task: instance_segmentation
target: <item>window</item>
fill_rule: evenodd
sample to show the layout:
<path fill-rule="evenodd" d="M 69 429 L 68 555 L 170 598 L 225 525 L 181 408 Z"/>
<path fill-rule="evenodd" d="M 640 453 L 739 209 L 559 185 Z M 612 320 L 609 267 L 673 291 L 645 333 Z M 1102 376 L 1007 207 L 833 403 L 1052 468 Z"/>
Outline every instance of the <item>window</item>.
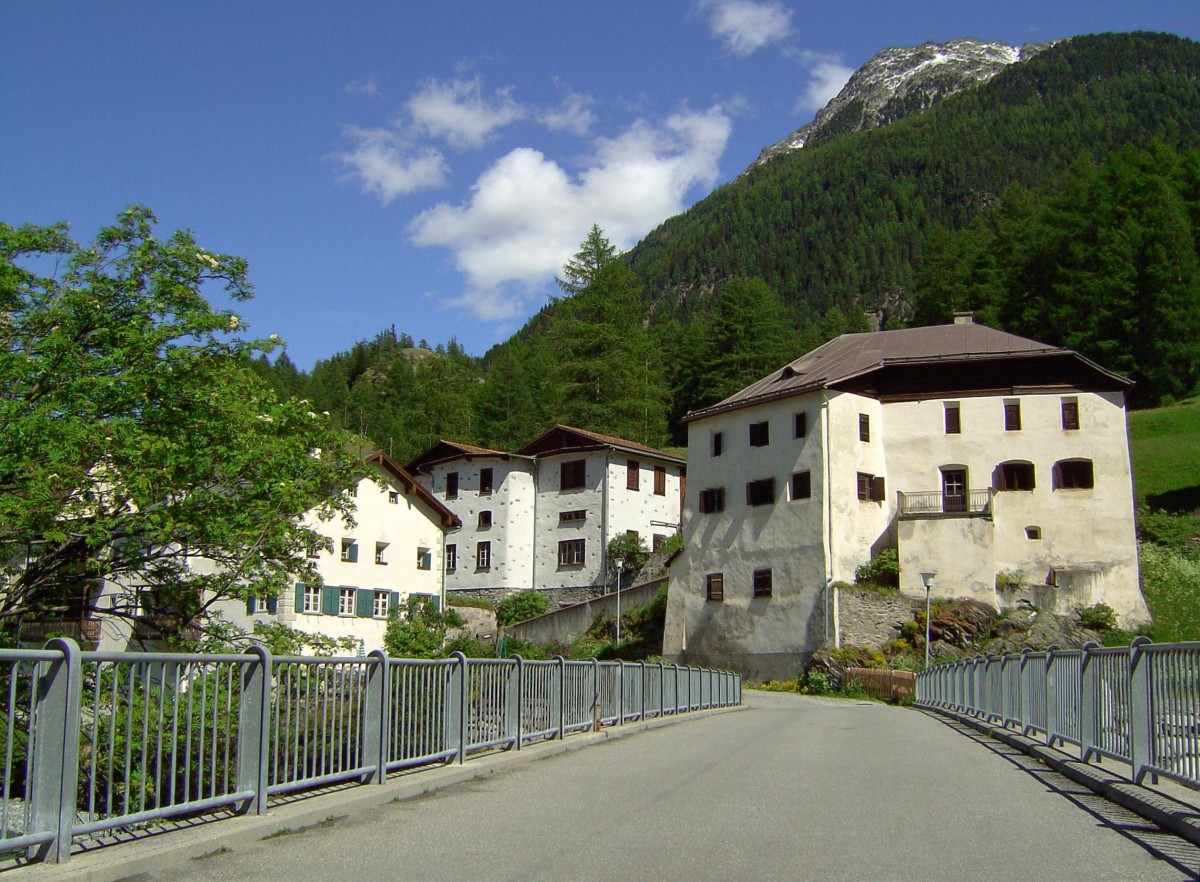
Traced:
<path fill-rule="evenodd" d="M 633 491 L 639 490 L 640 482 L 640 472 L 639 463 L 634 460 L 627 460 L 627 489 Z"/>
<path fill-rule="evenodd" d="M 451 472 L 446 474 L 446 499 L 456 499 L 458 496 L 459 480 L 459 476 L 457 472 Z"/>
<path fill-rule="evenodd" d="M 389 592 L 385 591 L 375 591 L 373 601 L 373 616 L 376 618 L 387 618 L 389 611 Z"/>
<path fill-rule="evenodd" d="M 958 402 L 948 402 L 944 404 L 945 427 L 945 434 L 961 434 L 961 425 L 960 406 Z"/>
<path fill-rule="evenodd" d="M 586 510 L 572 510 L 560 512 L 560 520 L 560 524 L 569 524 L 582 522 L 586 520 Z"/>
<path fill-rule="evenodd" d="M 870 441 L 870 417 L 866 414 L 859 414 L 859 437 L 861 441 L 868 442 Z"/>
<path fill-rule="evenodd" d="M 490 542 L 481 542 L 477 544 L 476 553 L 476 565 L 477 569 L 489 569 L 491 565 L 491 555 Z"/>
<path fill-rule="evenodd" d="M 775 500 L 775 482 L 773 478 L 755 480 L 747 483 L 746 490 L 747 504 L 751 506 L 760 506 L 773 504 Z"/>
<path fill-rule="evenodd" d="M 312 614 L 319 614 L 321 611 L 321 588 L 317 585 L 303 585 L 303 603 L 302 612 Z"/>
<path fill-rule="evenodd" d="M 492 527 L 492 512 L 489 510 L 483 510 L 478 513 L 478 528 L 484 529 Z"/>
<path fill-rule="evenodd" d="M 856 478 L 858 500 L 883 502 L 885 493 L 884 478 L 875 476 L 868 473 L 858 472 Z"/>
<path fill-rule="evenodd" d="M 1017 431 L 1021 429 L 1021 412 L 1019 400 L 1006 400 L 1004 403 L 1004 409 L 1005 431 Z"/>
<path fill-rule="evenodd" d="M 725 501 L 724 486 L 702 490 L 699 497 L 699 509 L 701 514 L 715 513 L 723 511 L 725 506 Z"/>
<path fill-rule="evenodd" d="M 794 415 L 794 438 L 800 439 L 806 437 L 807 433 L 807 412 L 799 412 Z"/>
<path fill-rule="evenodd" d="M 713 432 L 711 436 L 711 454 L 713 457 L 717 457 L 721 456 L 723 448 L 723 436 L 721 432 Z"/>
<path fill-rule="evenodd" d="M 306 550 L 306 555 L 308 559 L 319 559 L 320 555 L 320 547 L 314 544 L 315 545 L 308 546 Z"/>
<path fill-rule="evenodd" d="M 660 552 L 665 544 L 667 538 L 665 534 L 653 534 L 652 537 L 652 547 L 651 545 L 652 552 Z"/>
<path fill-rule="evenodd" d="M 1032 491 L 1035 487 L 1035 472 L 1033 463 L 1015 461 L 1002 463 L 997 467 L 994 485 L 997 490 L 1004 491 Z"/>
<path fill-rule="evenodd" d="M 480 470 L 479 483 L 479 491 L 480 495 L 484 495 L 493 493 L 493 489 L 494 473 L 492 468 L 484 468 Z"/>
<path fill-rule="evenodd" d="M 723 601 L 723 573 L 714 573 L 706 575 L 706 599 L 710 601 Z"/>
<path fill-rule="evenodd" d="M 347 491 L 349 496 L 353 498 L 357 498 L 357 485 L 352 485 Z"/>
<path fill-rule="evenodd" d="M 1072 397 L 1061 399 L 1061 414 L 1062 428 L 1065 430 L 1076 430 L 1080 429 L 1078 402 L 1077 398 Z"/>
<path fill-rule="evenodd" d="M 769 445 L 769 421 L 763 421 L 749 424 L 749 443 L 751 447 L 761 447 Z"/>
<path fill-rule="evenodd" d="M 355 605 L 357 590 L 352 587 L 343 587 L 338 589 L 338 616 L 353 616 L 356 612 Z"/>
<path fill-rule="evenodd" d="M 341 541 L 341 560 L 344 562 L 357 562 L 358 556 L 358 550 L 356 541 L 352 538 L 343 538 Z"/>
<path fill-rule="evenodd" d="M 389 544 L 386 542 L 375 542 L 375 555 L 374 560 L 376 565 L 386 565 L 385 552 Z"/>
<path fill-rule="evenodd" d="M 791 500 L 807 499 L 811 497 L 811 475 L 809 471 L 802 471 L 791 474 Z"/>
<path fill-rule="evenodd" d="M 1055 489 L 1090 489 L 1094 487 L 1094 479 L 1093 464 L 1091 460 L 1082 459 L 1058 461 L 1054 466 L 1055 478 Z"/>
<path fill-rule="evenodd" d="M 446 563 L 446 570 L 451 573 L 457 569 L 457 549 L 456 544 L 448 544 L 445 549 Z"/>
<path fill-rule="evenodd" d="M 395 490 L 388 490 L 388 503 L 394 505 L 398 505 L 399 501 L 399 492 Z"/>
<path fill-rule="evenodd" d="M 654 495 L 666 496 L 666 468 L 661 466 L 654 467 Z"/>
<path fill-rule="evenodd" d="M 560 540 L 558 548 L 558 563 L 559 567 L 570 566 L 578 566 L 584 564 L 585 550 L 585 539 L 580 539 Z"/>
<path fill-rule="evenodd" d="M 942 508 L 943 512 L 967 512 L 967 470 L 953 466 L 941 469 L 942 481 L 943 504 Z"/>
<path fill-rule="evenodd" d="M 1040 540 L 1042 537 L 1042 532 L 1040 526 L 1032 525 L 1025 528 L 1025 534 L 1028 540 Z"/>
<path fill-rule="evenodd" d="M 753 597 L 770 597 L 772 594 L 772 569 L 756 569 L 753 574 Z"/>
<path fill-rule="evenodd" d="M 586 483 L 586 460 L 573 460 L 561 463 L 560 472 L 560 486 L 561 490 L 575 489 L 584 487 Z"/>
<path fill-rule="evenodd" d="M 422 570 L 430 570 L 432 565 L 431 549 L 427 547 L 419 547 L 416 549 L 417 561 L 417 569 Z"/>

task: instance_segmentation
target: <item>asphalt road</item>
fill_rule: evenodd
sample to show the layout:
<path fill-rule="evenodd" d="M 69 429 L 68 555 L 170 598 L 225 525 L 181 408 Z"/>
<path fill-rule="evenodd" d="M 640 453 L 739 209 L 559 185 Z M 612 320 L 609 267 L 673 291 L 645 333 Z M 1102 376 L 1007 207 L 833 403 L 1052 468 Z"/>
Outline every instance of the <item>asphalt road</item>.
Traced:
<path fill-rule="evenodd" d="M 873 704 L 746 692 L 750 711 L 689 720 L 605 744 L 520 765 L 489 778 L 196 861 L 140 880 L 283 880 L 289 882 L 400 880 L 471 882 L 478 880 L 662 880 L 976 880 L 1178 880 L 1200 878 L 1200 851 L 995 742 L 962 731 L 930 714 Z"/>

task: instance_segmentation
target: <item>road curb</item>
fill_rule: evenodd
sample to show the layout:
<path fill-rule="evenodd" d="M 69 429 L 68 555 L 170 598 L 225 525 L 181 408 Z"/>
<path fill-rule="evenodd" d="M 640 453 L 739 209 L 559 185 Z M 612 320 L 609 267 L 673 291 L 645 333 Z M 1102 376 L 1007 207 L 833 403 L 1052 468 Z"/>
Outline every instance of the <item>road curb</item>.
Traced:
<path fill-rule="evenodd" d="M 484 778 L 520 765 L 614 741 L 652 729 L 747 709 L 746 705 L 693 712 L 636 722 L 527 746 L 521 749 L 483 755 L 461 764 L 421 769 L 395 775 L 381 784 L 352 786 L 271 806 L 267 814 L 230 817 L 169 828 L 159 833 L 74 854 L 65 864 L 37 863 L 4 872 L 4 879 L 37 882 L 120 882 L 279 836 L 289 836 L 391 803 L 418 798 L 469 781 Z"/>
<path fill-rule="evenodd" d="M 925 707 L 921 710 L 933 712 L 954 720 L 1037 759 L 1054 771 L 1172 833 L 1200 847 L 1200 809 L 1150 788 L 1112 775 L 1105 769 L 1089 764 L 1045 744 L 1008 729 L 998 727 L 989 722 L 943 709 Z"/>

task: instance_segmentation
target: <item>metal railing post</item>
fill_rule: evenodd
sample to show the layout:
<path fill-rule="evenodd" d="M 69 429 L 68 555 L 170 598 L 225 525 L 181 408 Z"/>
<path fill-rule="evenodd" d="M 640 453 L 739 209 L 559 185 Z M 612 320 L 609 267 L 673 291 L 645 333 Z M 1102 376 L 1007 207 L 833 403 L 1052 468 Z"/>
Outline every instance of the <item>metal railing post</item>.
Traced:
<path fill-rule="evenodd" d="M 1022 734 L 1026 734 L 1032 718 L 1030 705 L 1031 699 L 1030 691 L 1026 683 L 1026 672 L 1029 665 L 1029 657 L 1032 651 L 1028 648 L 1023 648 L 1021 654 L 1017 674 L 1017 698 L 1019 719 L 1016 721 L 1021 730 Z"/>
<path fill-rule="evenodd" d="M 646 697 L 647 687 L 645 675 L 645 662 L 640 660 L 637 663 L 639 667 L 641 688 L 640 689 L 640 712 L 639 721 L 644 722 L 646 718 Z"/>
<path fill-rule="evenodd" d="M 519 751 L 522 745 L 523 734 L 522 729 L 522 701 L 523 659 L 517 654 L 513 658 L 509 669 L 508 680 L 506 687 L 506 737 L 512 738 L 515 749 Z"/>
<path fill-rule="evenodd" d="M 462 652 L 453 652 L 450 658 L 456 662 L 451 671 L 451 681 L 449 693 L 449 700 L 454 711 L 452 714 L 447 707 L 447 724 L 456 739 L 456 759 L 460 764 L 465 762 L 467 736 L 467 659 Z"/>
<path fill-rule="evenodd" d="M 1133 640 L 1131 647 L 1129 697 L 1130 729 L 1130 741 L 1129 745 L 1132 777 L 1133 783 L 1140 783 L 1154 761 L 1154 746 L 1152 742 L 1153 722 L 1153 707 L 1150 681 L 1152 658 L 1144 649 L 1151 641 L 1147 637 L 1139 636 Z"/>
<path fill-rule="evenodd" d="M 565 680 L 565 659 L 561 655 L 556 657 L 556 679 L 557 727 L 557 736 L 560 741 L 565 737 L 565 721 L 566 703 Z"/>
<path fill-rule="evenodd" d="M 1097 716 L 1096 710 L 1099 687 L 1098 669 L 1092 650 L 1098 648 L 1098 644 L 1089 641 L 1083 648 L 1081 661 L 1080 706 L 1080 759 L 1087 763 L 1093 751 L 1098 746 Z"/>
<path fill-rule="evenodd" d="M 254 645 L 246 651 L 257 658 L 256 662 L 243 666 L 242 673 L 237 744 L 237 790 L 253 792 L 253 797 L 240 809 L 241 813 L 261 815 L 267 812 L 270 723 L 273 665 L 271 653 L 264 646 Z"/>
<path fill-rule="evenodd" d="M 1053 746 L 1055 735 L 1059 732 L 1060 720 L 1062 716 L 1059 701 L 1058 676 L 1059 656 L 1060 646 L 1052 645 L 1047 649 L 1046 656 L 1045 683 L 1045 720 L 1046 726 L 1045 743 Z"/>
<path fill-rule="evenodd" d="M 29 771 L 31 811 L 30 832 L 53 831 L 56 837 L 48 843 L 29 847 L 27 854 L 30 859 L 59 863 L 69 861 L 75 815 L 78 773 L 82 678 L 80 648 L 70 638 L 56 638 L 47 642 L 45 649 L 63 654 L 60 660 L 38 663 L 34 685 L 36 700 L 33 716 L 34 723 L 30 751 L 32 766 Z"/>
<path fill-rule="evenodd" d="M 659 718 L 665 717 L 666 707 L 665 672 L 665 667 L 661 660 L 658 662 L 659 676 Z"/>
<path fill-rule="evenodd" d="M 375 764 L 374 772 L 364 778 L 364 783 L 384 784 L 386 778 L 387 760 L 389 748 L 390 691 L 389 687 L 390 667 L 386 651 L 378 648 L 367 655 L 373 663 L 367 665 L 363 716 L 362 747 L 364 760 Z"/>
<path fill-rule="evenodd" d="M 625 722 L 625 692 L 624 688 L 626 676 L 625 671 L 626 664 L 624 660 L 618 660 L 617 710 L 617 725 L 623 725 Z"/>
<path fill-rule="evenodd" d="M 592 703 L 593 717 L 593 731 L 599 732 L 601 728 L 601 690 L 599 661 L 594 656 L 591 660 L 592 666 L 593 699 Z"/>

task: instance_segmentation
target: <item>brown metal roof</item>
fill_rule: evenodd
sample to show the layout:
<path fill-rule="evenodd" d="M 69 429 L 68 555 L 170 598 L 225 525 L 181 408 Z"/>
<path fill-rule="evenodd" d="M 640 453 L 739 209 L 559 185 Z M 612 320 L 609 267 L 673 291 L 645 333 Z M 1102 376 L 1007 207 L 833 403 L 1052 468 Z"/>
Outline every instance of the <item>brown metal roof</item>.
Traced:
<path fill-rule="evenodd" d="M 765 401 L 832 387 L 864 374 L 893 365 L 965 364 L 985 360 L 1040 358 L 1046 356 L 1066 356 L 1083 362 L 1113 381 L 1128 387 L 1130 382 L 1104 369 L 1071 351 L 972 323 L 955 324 L 843 335 L 809 352 L 715 405 L 689 413 L 686 422 Z"/>
<path fill-rule="evenodd" d="M 684 463 L 684 460 L 662 451 L 627 439 L 560 424 L 548 430 L 517 452 L 522 455 L 534 455 L 550 453 L 560 449 L 576 449 L 589 446 L 606 446 L 633 452 L 639 452 L 672 462 Z"/>
<path fill-rule="evenodd" d="M 405 467 L 411 473 L 419 473 L 424 466 L 447 461 L 462 457 L 483 456 L 507 457 L 512 455 L 506 452 L 470 445 L 444 439 L 442 439 L 410 461 Z"/>

